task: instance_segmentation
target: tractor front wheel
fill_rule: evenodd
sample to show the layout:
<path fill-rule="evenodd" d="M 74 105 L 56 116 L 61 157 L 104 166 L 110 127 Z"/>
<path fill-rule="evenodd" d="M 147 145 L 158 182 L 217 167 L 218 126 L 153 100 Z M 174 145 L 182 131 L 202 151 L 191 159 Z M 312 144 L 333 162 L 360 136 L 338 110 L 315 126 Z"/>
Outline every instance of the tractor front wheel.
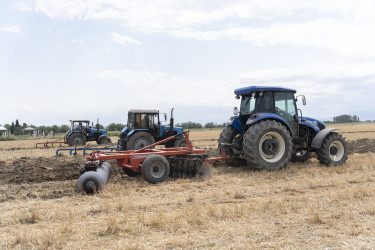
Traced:
<path fill-rule="evenodd" d="M 77 146 L 84 145 L 86 144 L 86 140 L 84 136 L 85 135 L 79 134 L 81 133 L 74 133 L 70 135 L 67 140 L 69 146 Z"/>
<path fill-rule="evenodd" d="M 136 133 L 132 135 L 127 143 L 127 150 L 137 150 L 155 143 L 155 141 L 152 135 L 146 132 L 140 131 L 142 132 L 136 132 Z"/>
<path fill-rule="evenodd" d="M 111 139 L 107 136 L 103 136 L 99 139 L 98 144 L 108 144 L 112 143 Z"/>
<path fill-rule="evenodd" d="M 241 147 L 241 137 L 239 131 L 231 125 L 227 125 L 221 133 L 218 141 L 218 145 L 220 156 L 223 152 L 225 156 L 233 156 L 234 154 L 233 147 L 235 147 L 238 143 L 238 147 Z"/>
<path fill-rule="evenodd" d="M 273 120 L 265 120 L 250 126 L 244 136 L 244 155 L 249 165 L 257 169 L 271 171 L 279 170 L 285 167 L 288 163 L 291 157 L 293 151 L 292 146 L 292 139 L 289 132 L 287 130 L 281 123 Z"/>
<path fill-rule="evenodd" d="M 316 151 L 320 163 L 328 165 L 332 164 L 335 165 L 340 165 L 346 162 L 346 161 L 348 157 L 348 145 L 346 141 L 340 134 L 336 133 L 331 133 L 324 139 L 322 144 L 319 150 Z"/>
<path fill-rule="evenodd" d="M 151 155 L 144 160 L 142 164 L 141 173 L 145 180 L 151 183 L 155 183 L 164 181 L 169 175 L 170 173 L 170 167 L 169 163 L 166 158 L 160 155 Z"/>
<path fill-rule="evenodd" d="M 185 137 L 182 137 L 178 139 L 174 142 L 174 147 L 187 147 L 187 145 Z M 191 140 L 190 143 L 191 145 Z"/>

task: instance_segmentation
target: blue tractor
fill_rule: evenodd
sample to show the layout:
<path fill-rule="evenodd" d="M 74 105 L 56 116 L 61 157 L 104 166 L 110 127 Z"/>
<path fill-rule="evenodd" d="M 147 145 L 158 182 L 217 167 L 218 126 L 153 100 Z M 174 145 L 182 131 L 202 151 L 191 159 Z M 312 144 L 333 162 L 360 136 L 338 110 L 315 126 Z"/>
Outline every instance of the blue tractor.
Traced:
<path fill-rule="evenodd" d="M 159 110 L 149 109 L 133 109 L 128 112 L 128 119 L 127 124 L 122 130 L 119 136 L 119 145 L 121 150 L 137 150 L 144 147 L 174 135 L 181 134 L 184 130 L 180 127 L 174 127 L 173 108 L 171 112 L 170 125 L 168 126 L 163 125 L 160 123 L 167 120 L 167 114 L 159 114 Z M 167 147 L 186 147 L 186 141 L 184 135 L 181 136 L 173 140 L 167 141 L 164 145 Z M 161 118 L 160 115 L 164 115 Z"/>
<path fill-rule="evenodd" d="M 315 152 L 320 163 L 328 165 L 339 165 L 346 162 L 348 153 L 348 145 L 344 138 L 333 128 L 327 128 L 325 124 L 315 119 L 302 116 L 302 111 L 298 109 L 296 103 L 300 98 L 305 106 L 306 102 L 305 96 L 299 96 L 295 97 L 296 90 L 292 89 L 276 87 L 250 86 L 234 90 L 237 99 L 241 99 L 240 109 L 234 108 L 234 115 L 229 120 L 226 126 L 220 135 L 219 142 L 219 149 L 221 153 L 227 156 L 233 156 L 237 163 L 245 163 L 257 169 L 272 171 L 284 168 L 290 160 L 295 161 L 306 161 L 310 156 L 310 152 Z"/>
<path fill-rule="evenodd" d="M 83 119 L 79 120 L 70 120 L 71 122 L 71 127 L 70 129 L 65 136 L 65 139 L 69 146 L 74 146 L 85 145 L 87 141 L 95 141 L 99 144 L 106 144 L 111 143 L 111 139 L 107 136 L 107 131 L 102 129 L 99 129 L 99 124 L 96 125 L 96 128 L 93 128 L 93 123 L 91 127 L 90 125 L 90 121 L 88 120 Z"/>

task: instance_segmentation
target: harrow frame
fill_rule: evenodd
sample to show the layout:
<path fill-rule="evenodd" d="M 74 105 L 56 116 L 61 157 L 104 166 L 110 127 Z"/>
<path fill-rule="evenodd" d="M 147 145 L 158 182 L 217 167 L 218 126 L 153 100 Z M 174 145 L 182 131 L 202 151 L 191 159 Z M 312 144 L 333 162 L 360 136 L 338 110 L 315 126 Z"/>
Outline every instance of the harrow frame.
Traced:
<path fill-rule="evenodd" d="M 138 150 L 120 151 L 108 152 L 94 151 L 87 158 L 87 165 L 93 164 L 98 161 L 113 160 L 117 160 L 118 165 L 123 168 L 128 168 L 134 171 L 141 171 L 142 165 L 141 163 L 148 157 L 152 155 L 160 155 L 164 157 L 179 156 L 185 156 L 191 158 L 197 158 L 201 159 L 206 162 L 221 160 L 227 160 L 233 158 L 226 156 L 212 158 L 208 158 L 207 151 L 204 149 L 194 149 L 189 139 L 189 130 L 183 132 L 173 136 L 167 138 L 145 147 Z M 182 136 L 180 135 L 184 135 L 186 142 L 186 147 L 172 148 L 152 148 L 164 143 L 177 137 Z"/>

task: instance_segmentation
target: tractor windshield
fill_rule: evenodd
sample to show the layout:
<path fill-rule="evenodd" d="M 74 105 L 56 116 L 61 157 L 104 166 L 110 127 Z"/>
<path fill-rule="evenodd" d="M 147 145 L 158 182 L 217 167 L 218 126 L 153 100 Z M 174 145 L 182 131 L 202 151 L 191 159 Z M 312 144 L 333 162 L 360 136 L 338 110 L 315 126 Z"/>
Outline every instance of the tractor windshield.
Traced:
<path fill-rule="evenodd" d="M 247 115 L 252 114 L 255 110 L 255 112 L 260 113 L 273 112 L 273 97 L 272 92 L 261 92 L 257 93 L 253 92 L 251 96 L 243 96 L 242 99 L 241 105 L 241 109 L 240 111 L 241 115 Z"/>
<path fill-rule="evenodd" d="M 128 128 L 134 128 L 135 116 L 135 114 L 133 113 L 129 113 L 128 116 L 128 120 L 127 124 Z"/>

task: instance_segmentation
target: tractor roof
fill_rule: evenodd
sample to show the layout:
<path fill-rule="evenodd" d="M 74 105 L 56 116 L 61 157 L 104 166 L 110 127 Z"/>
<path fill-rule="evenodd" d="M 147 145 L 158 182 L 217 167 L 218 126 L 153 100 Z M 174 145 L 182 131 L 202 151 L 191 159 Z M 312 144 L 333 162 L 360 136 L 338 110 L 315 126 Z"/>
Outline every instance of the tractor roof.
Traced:
<path fill-rule="evenodd" d="M 285 88 L 281 87 L 267 86 L 248 86 L 250 87 L 245 87 L 237 89 L 233 92 L 237 95 L 248 95 L 256 91 L 274 91 L 287 92 L 291 92 L 296 93 L 296 90 L 292 89 Z"/>
<path fill-rule="evenodd" d="M 69 121 L 74 122 L 88 122 L 89 124 L 90 120 L 86 119 L 73 119 Z"/>
<path fill-rule="evenodd" d="M 151 109 L 132 109 L 127 112 L 129 113 L 141 113 L 154 114 L 158 114 L 159 112 L 159 110 Z"/>

